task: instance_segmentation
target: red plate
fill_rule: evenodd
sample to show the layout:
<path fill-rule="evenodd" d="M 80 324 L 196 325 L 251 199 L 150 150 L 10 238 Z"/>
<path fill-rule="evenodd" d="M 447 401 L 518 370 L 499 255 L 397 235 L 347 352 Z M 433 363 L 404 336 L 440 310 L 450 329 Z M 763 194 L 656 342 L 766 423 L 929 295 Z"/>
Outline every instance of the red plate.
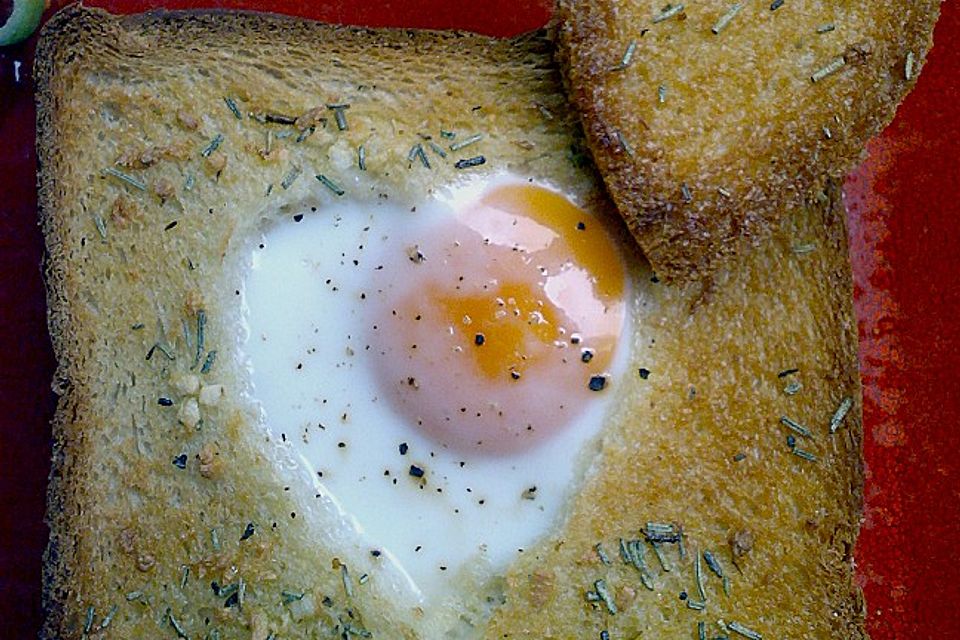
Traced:
<path fill-rule="evenodd" d="M 937 29 L 935 46 L 917 87 L 901 108 L 893 125 L 870 145 L 870 157 L 849 179 L 846 189 L 860 331 L 867 474 L 865 523 L 857 550 L 858 578 L 867 595 L 869 631 L 874 638 L 960 638 L 960 582 L 957 578 L 960 537 L 960 371 L 960 135 L 960 51 L 952 45 L 960 35 L 960 2 L 947 0 Z M 42 239 L 36 225 L 34 118 L 30 69 L 33 42 L 0 52 L 0 349 L 0 628 L 4 637 L 35 637 L 41 621 L 40 592 L 41 555 L 48 535 L 42 520 L 50 450 L 49 424 L 55 401 L 49 389 L 55 366 L 45 326 L 45 303 L 40 269 Z M 190 0 L 148 1 L 95 0 L 87 3 L 129 13 L 156 7 L 256 8 L 336 22 L 374 26 L 461 28 L 499 36 L 513 35 L 542 25 L 549 19 L 551 0 L 486 0 L 481 8 L 472 0 L 328 0 L 319 5 L 296 0 L 195 2 Z"/>

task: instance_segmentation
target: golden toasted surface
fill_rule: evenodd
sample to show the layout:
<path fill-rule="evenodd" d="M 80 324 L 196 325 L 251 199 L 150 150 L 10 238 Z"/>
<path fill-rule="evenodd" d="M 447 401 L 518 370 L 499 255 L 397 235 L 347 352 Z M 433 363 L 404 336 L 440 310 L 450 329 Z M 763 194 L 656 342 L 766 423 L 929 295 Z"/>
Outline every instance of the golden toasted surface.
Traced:
<path fill-rule="evenodd" d="M 591 151 L 615 203 L 659 275 L 671 280 L 695 280 L 709 276 L 724 258 L 763 238 L 781 213 L 799 205 L 807 192 L 825 177 L 840 178 L 860 159 L 865 142 L 891 121 L 898 103 L 916 80 L 929 48 L 941 0 L 881 0 L 869 2 L 827 2 L 823 0 L 750 1 L 718 0 L 665 4 L 660 0 L 561 0 L 558 5 L 559 55 L 572 100 L 581 115 Z"/>
<path fill-rule="evenodd" d="M 721 271 L 712 290 L 655 285 L 644 301 L 631 374 L 638 377 L 604 434 L 602 465 L 581 489 L 562 530 L 516 564 L 508 574 L 508 598 L 486 633 L 486 638 L 597 638 L 606 630 L 611 638 L 696 638 L 702 621 L 707 638 L 740 637 L 728 623 L 736 622 L 766 638 L 863 638 L 864 604 L 853 582 L 852 556 L 862 509 L 860 390 L 856 366 L 856 325 L 852 315 L 844 212 L 838 187 L 833 186 L 784 218 L 784 224 L 734 269 Z M 683 552 L 675 542 L 661 544 L 664 566 L 646 540 L 649 522 L 671 525 L 671 532 L 683 531 Z M 640 539 L 645 569 L 621 561 L 620 543 Z M 834 430 L 830 422 L 848 397 L 853 404 Z M 602 589 L 610 594 L 616 615 L 604 601 L 591 602 Z M 703 552 L 710 552 L 728 585 L 708 565 Z M 695 557 L 699 554 L 703 594 L 699 592 Z M 599 544 L 611 562 L 605 565 L 595 547 Z"/>
<path fill-rule="evenodd" d="M 48 637 L 332 638 L 547 637 L 696 637 L 698 621 L 709 636 L 726 635 L 716 620 L 735 621 L 768 637 L 862 637 L 862 603 L 851 573 L 861 503 L 860 406 L 842 203 L 833 184 L 784 216 L 786 221 L 737 267 L 720 272 L 712 287 L 669 288 L 641 267 L 633 303 L 636 321 L 630 376 L 609 389 L 619 397 L 591 469 L 559 528 L 523 554 L 505 576 L 473 589 L 439 613 L 400 607 L 377 560 L 325 528 L 311 485 L 300 478 L 289 447 L 271 441 L 252 399 L 242 346 L 239 252 L 267 227 L 311 205 L 322 207 L 341 198 L 313 176 L 322 172 L 348 188 L 344 198 L 417 202 L 469 171 L 482 178 L 504 170 L 561 185 L 582 205 L 609 210 L 593 170 L 580 153 L 575 115 L 565 102 L 549 42 L 536 35 L 504 42 L 465 34 L 352 30 L 262 15 L 169 13 L 121 18 L 76 7 L 56 16 L 42 36 L 37 59 L 41 221 L 46 241 L 50 330 L 59 363 L 56 385 L 60 394 L 48 515 L 52 531 L 44 578 Z M 647 575 L 621 562 L 617 539 L 636 540 L 648 520 L 682 526 L 685 555 L 670 541 L 660 548 L 672 571 L 660 569 L 649 541 L 628 548 L 645 550 Z M 412 149 L 437 139 L 440 130 L 484 134 L 462 157 L 484 156 L 485 164 L 457 169 L 458 153 L 442 158 L 426 146 L 429 168 Z M 708 549 L 728 579 L 729 597 L 701 555 L 704 611 L 688 608 L 678 593 L 699 602 L 693 555 Z M 845 397 L 853 404 L 833 435 L 826 424 Z M 812 437 L 797 435 L 777 421 L 783 414 L 807 426 Z M 800 457 L 785 441 L 790 433 L 816 460 Z M 349 104 L 343 130 L 328 104 Z M 611 564 L 603 564 L 594 547 L 600 542 Z"/>

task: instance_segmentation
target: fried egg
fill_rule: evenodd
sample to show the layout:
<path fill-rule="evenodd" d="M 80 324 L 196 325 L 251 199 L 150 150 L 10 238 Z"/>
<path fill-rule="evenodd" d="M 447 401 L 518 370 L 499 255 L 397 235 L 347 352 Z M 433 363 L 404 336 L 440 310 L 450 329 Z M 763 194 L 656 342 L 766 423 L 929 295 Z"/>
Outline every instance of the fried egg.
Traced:
<path fill-rule="evenodd" d="M 630 287 L 625 258 L 610 222 L 582 208 L 556 188 L 511 175 L 454 187 L 426 202 L 403 206 L 384 200 L 307 207 L 268 229 L 253 248 L 244 294 L 253 391 L 269 431 L 288 445 L 311 475 L 317 494 L 332 501 L 374 559 L 391 565 L 415 601 L 424 605 L 441 600 L 469 575 L 494 576 L 560 522 L 565 504 L 593 459 L 599 433 L 627 362 L 630 330 Z"/>

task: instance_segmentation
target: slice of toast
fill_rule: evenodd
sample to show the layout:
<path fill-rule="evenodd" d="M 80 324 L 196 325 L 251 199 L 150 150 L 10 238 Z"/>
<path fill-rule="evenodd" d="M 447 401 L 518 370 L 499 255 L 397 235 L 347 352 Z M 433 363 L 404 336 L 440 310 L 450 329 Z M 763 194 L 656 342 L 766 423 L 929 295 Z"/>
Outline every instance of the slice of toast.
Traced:
<path fill-rule="evenodd" d="M 892 120 L 897 105 L 914 84 L 930 47 L 941 0 L 824 3 L 801 0 L 756 1 L 710 0 L 696 2 L 560 0 L 558 13 L 560 57 L 573 102 L 581 114 L 588 144 L 613 200 L 659 275 L 670 280 L 695 280 L 708 277 L 724 259 L 764 237 L 781 213 L 800 205 L 806 194 L 828 177 L 840 179 L 861 159 L 865 143 Z"/>
<path fill-rule="evenodd" d="M 594 461 L 561 522 L 507 571 L 431 609 L 412 606 L 367 550 L 334 535 L 287 444 L 270 441 L 251 391 L 243 347 L 242 273 L 236 253 L 265 230 L 307 207 L 323 208 L 342 196 L 310 174 L 326 170 L 358 203 L 384 199 L 415 205 L 468 172 L 481 178 L 505 171 L 563 186 L 580 204 L 610 210 L 592 167 L 581 154 L 575 116 L 563 96 L 549 41 L 540 34 L 501 41 L 467 34 L 348 29 L 266 15 L 234 13 L 162 13 L 123 17 L 74 6 L 55 16 L 42 34 L 37 59 L 41 223 L 46 240 L 50 331 L 59 364 L 48 516 L 51 532 L 44 579 L 47 638 L 452 638 L 697 637 L 700 622 L 707 636 L 863 638 L 863 602 L 852 578 L 852 552 L 862 508 L 860 397 L 842 202 L 834 184 L 786 214 L 784 223 L 740 264 L 721 272 L 711 289 L 666 287 L 638 266 L 630 379 L 620 385 Z M 441 130 L 484 133 L 477 145 L 424 163 L 414 150 Z M 457 161 L 482 154 L 485 164 Z"/>

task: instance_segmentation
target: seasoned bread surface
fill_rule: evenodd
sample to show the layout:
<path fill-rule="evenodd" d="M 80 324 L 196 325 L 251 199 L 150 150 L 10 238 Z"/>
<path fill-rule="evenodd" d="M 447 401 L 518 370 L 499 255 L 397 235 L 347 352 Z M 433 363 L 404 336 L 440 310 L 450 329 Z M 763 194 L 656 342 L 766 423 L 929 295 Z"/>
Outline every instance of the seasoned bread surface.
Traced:
<path fill-rule="evenodd" d="M 558 528 L 521 555 L 505 576 L 476 585 L 434 611 L 408 607 L 367 550 L 334 535 L 287 445 L 271 440 L 250 389 L 242 343 L 240 250 L 268 227 L 311 205 L 320 208 L 340 198 L 313 176 L 330 175 L 361 203 L 383 198 L 415 204 L 464 175 L 487 177 L 506 170 L 562 186 L 583 206 L 611 210 L 581 148 L 575 116 L 564 99 L 549 42 L 538 34 L 504 42 L 462 33 L 354 30 L 264 15 L 229 13 L 162 13 L 122 18 L 76 6 L 59 14 L 44 30 L 37 56 L 41 222 L 46 239 L 50 330 L 59 364 L 55 386 L 60 394 L 48 510 L 51 533 L 44 579 L 48 638 L 572 638 L 697 637 L 701 621 L 708 637 L 754 631 L 766 638 L 863 638 L 863 601 L 852 579 L 852 554 L 861 512 L 860 396 L 842 201 L 833 182 L 794 207 L 740 264 L 719 271 L 712 287 L 669 288 L 640 267 L 630 371 L 590 469 Z M 486 164 L 457 169 L 458 154 L 424 163 L 410 150 L 441 129 L 485 135 L 464 157 L 483 154 Z M 667 538 L 655 550 L 641 532 L 651 522 L 668 524 Z M 783 415 L 810 429 L 809 439 L 782 425 Z M 348 104 L 346 129 L 336 126 L 335 104 Z M 621 537 L 634 555 L 628 565 L 617 554 Z M 831 417 L 849 403 L 849 411 L 830 428 Z M 366 171 L 357 166 L 364 145 Z"/>
<path fill-rule="evenodd" d="M 882 0 L 867 2 L 831 2 L 804 0 L 738 2 L 719 0 L 666 4 L 660 0 L 560 0 L 558 5 L 559 55 L 573 103 L 581 114 L 590 149 L 612 197 L 658 274 L 669 280 L 688 281 L 709 277 L 723 259 L 762 239 L 782 213 L 800 206 L 806 194 L 826 177 L 841 178 L 861 158 L 865 143 L 891 121 L 897 105 L 915 82 L 930 46 L 941 0 Z"/>

